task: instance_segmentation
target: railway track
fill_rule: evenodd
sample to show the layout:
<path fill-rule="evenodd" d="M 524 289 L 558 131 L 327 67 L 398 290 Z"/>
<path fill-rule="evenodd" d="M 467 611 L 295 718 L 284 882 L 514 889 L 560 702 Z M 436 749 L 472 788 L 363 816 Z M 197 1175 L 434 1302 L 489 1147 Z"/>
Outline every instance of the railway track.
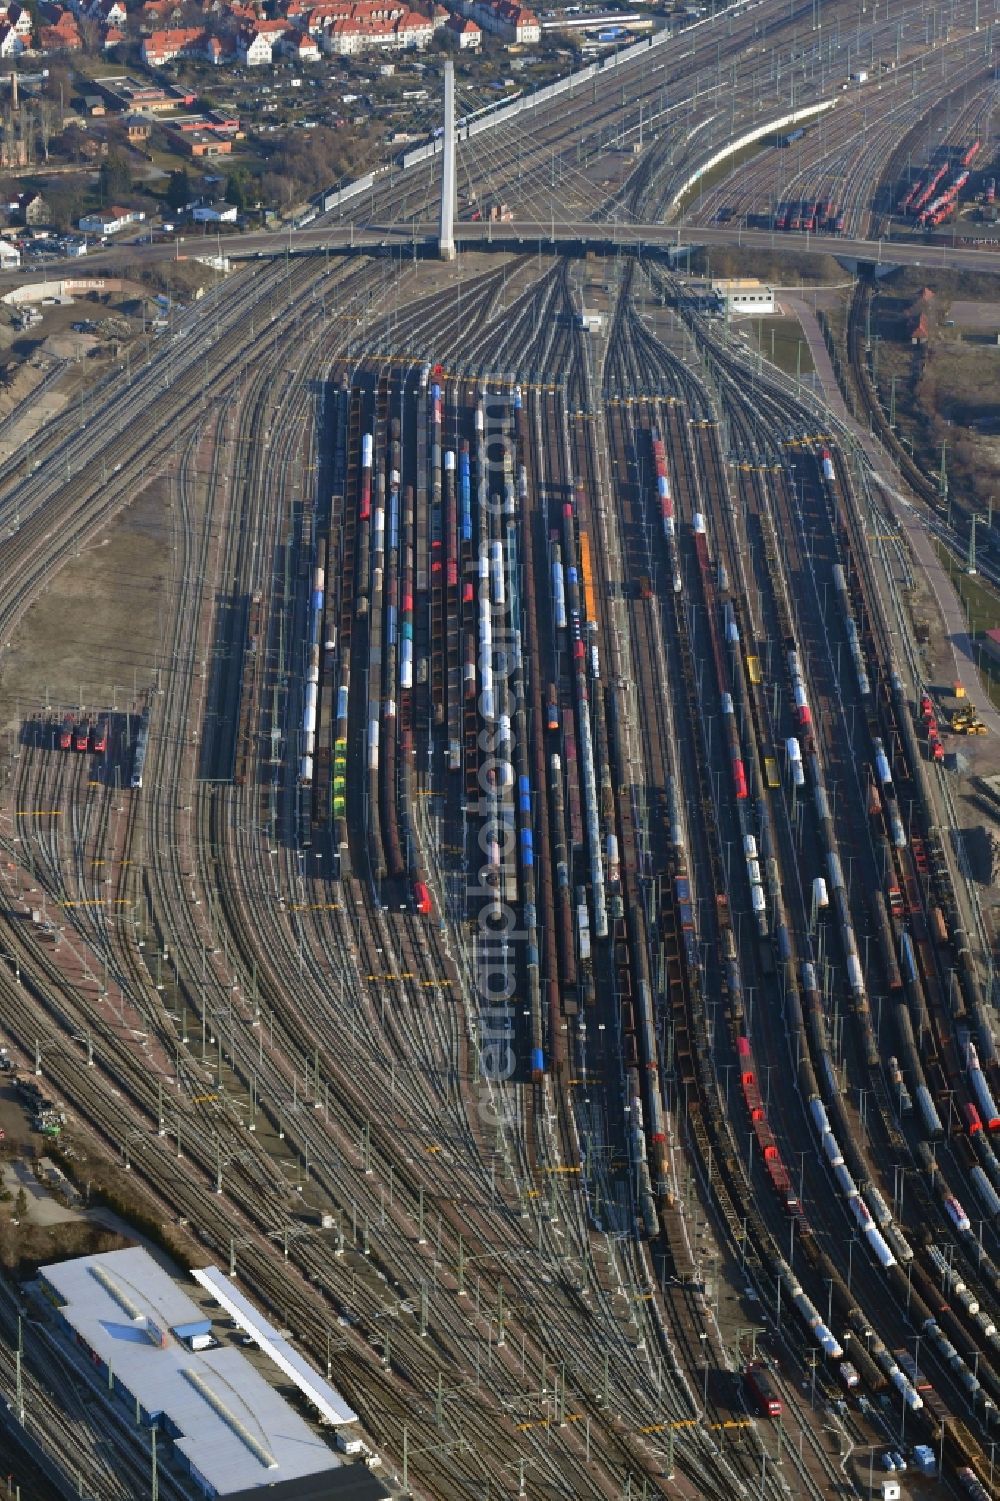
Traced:
<path fill-rule="evenodd" d="M 662 1491 L 664 1469 L 675 1470 L 671 1494 L 731 1497 L 757 1486 L 770 1496 L 784 1487 L 764 1432 L 713 1428 L 731 1412 L 729 1364 L 712 1333 L 705 1269 L 679 1204 L 684 1151 L 696 1164 L 732 1255 L 774 1304 L 790 1220 L 726 1106 L 744 1018 L 731 980 L 741 973 L 754 1045 L 765 1066 L 785 1071 L 769 1126 L 789 1159 L 804 1112 L 778 1016 L 799 994 L 794 962 L 762 946 L 748 910 L 722 723 L 709 730 L 704 706 L 717 698 L 711 671 L 736 673 L 710 624 L 727 601 L 742 631 L 772 636 L 774 707 L 741 676 L 746 760 L 762 800 L 765 742 L 790 714 L 780 644 L 783 609 L 809 648 L 809 683 L 825 775 L 849 783 L 852 762 L 825 730 L 845 708 L 813 579 L 836 555 L 814 459 L 797 471 L 807 490 L 770 474 L 775 434 L 810 432 L 809 414 L 761 382 L 692 323 L 700 366 L 665 348 L 637 313 L 631 268 L 620 288 L 609 349 L 597 369 L 575 324 L 574 294 L 565 263 L 538 277 L 527 257 L 408 311 L 390 308 L 385 266 L 329 274 L 317 260 L 246 278 L 230 299 L 218 296 L 218 324 L 151 360 L 108 448 L 111 484 L 82 473 L 61 495 L 69 539 L 91 537 L 125 499 L 141 413 L 152 411 L 148 467 L 170 470 L 173 577 L 165 616 L 164 671 L 115 732 L 123 739 L 148 707 L 152 726 L 144 787 L 89 786 L 90 761 L 26 745 L 7 793 L 12 809 L 66 809 L 61 820 L 23 814 L 2 845 L 51 900 L 65 903 L 58 951 L 36 934 L 17 934 L 21 981 L 0 973 L 0 1016 L 29 1060 L 40 1045 L 44 1074 L 84 1121 L 143 1179 L 166 1217 L 183 1216 L 212 1255 L 238 1262 L 240 1276 L 321 1365 L 330 1363 L 377 1445 L 398 1470 L 405 1424 L 427 1495 L 467 1494 L 487 1484 L 505 1494 L 528 1476 L 531 1495 L 619 1495 L 626 1484 Z M 477 839 L 467 788 L 481 771 L 482 708 L 462 705 L 464 779 L 450 782 L 430 685 L 416 681 L 405 741 L 402 715 L 386 714 L 395 679 L 389 610 L 398 584 L 371 574 L 362 627 L 357 600 L 361 573 L 373 559 L 357 530 L 332 620 L 347 628 L 357 678 L 349 728 L 397 717 L 396 763 L 382 768 L 377 819 L 352 807 L 340 846 L 320 796 L 302 787 L 310 579 L 358 502 L 361 437 L 372 436 L 373 487 L 389 503 L 397 455 L 417 555 L 446 511 L 449 480 L 434 499 L 435 446 L 466 453 L 484 488 L 470 504 L 518 599 L 529 671 L 511 700 L 529 791 L 497 793 L 505 818 L 515 819 L 512 902 L 542 913 L 536 961 L 525 952 L 511 962 L 527 998 L 511 1021 L 516 1069 L 488 1080 L 468 885 Z M 792 1225 L 789 1262 L 821 1299 L 828 1274 L 893 1345 L 906 1331 L 898 1276 L 885 1310 L 885 1280 L 857 1258 L 841 1271 L 845 1214 L 810 1165 L 805 1194 L 811 1228 Z M 23 488 L 15 570 L 0 606 L 7 635 L 60 559 L 45 517 L 58 469 L 94 453 L 85 433 L 64 432 Z M 475 545 L 456 547 L 441 623 L 455 638 L 441 652 L 446 713 L 456 704 L 464 657 L 455 631 L 476 628 Z M 794 954 L 810 953 L 806 875 L 794 805 L 769 797 Z M 654 434 L 665 444 L 676 487 L 677 520 L 707 514 L 715 547 L 711 577 L 686 529 L 675 561 L 656 511 Z M 785 1454 L 800 1494 L 818 1497 L 842 1479 L 810 1422 L 798 1454 Z M 671 778 L 681 786 L 696 918 L 686 917 L 671 833 Z M 885 1178 L 903 1139 L 880 1099 L 864 1150 Z M 880 873 L 844 790 L 830 825 L 869 876 Z M 550 570 L 579 571 L 587 625 L 559 624 Z M 569 771 L 552 776 L 552 745 L 594 755 L 590 774 L 577 768 L 576 838 Z M 243 679 L 245 601 L 260 617 L 252 689 Z M 422 364 L 440 361 L 442 420 L 435 438 Z M 867 1032 L 845 1032 L 847 1069 L 862 1079 Z M 489 513 L 490 487 L 515 489 L 510 522 Z M 403 875 L 379 855 L 399 814 Z M 433 657 L 429 585 L 414 638 Z M 513 467 L 488 467 L 487 437 L 510 444 Z M 22 870 L 7 871 L 11 906 L 33 900 Z M 643 1158 L 627 1128 L 638 1099 L 647 1125 Z M 414 913 L 410 877 L 426 878 L 432 912 Z M 556 685 L 563 740 L 550 740 L 548 682 Z M 259 363 L 248 375 L 239 358 L 248 318 Z M 848 896 L 859 934 L 865 931 L 859 873 Z M 595 935 L 589 969 L 582 948 L 579 907 Z M 959 1153 L 942 1155 L 944 1182 L 965 1170 Z M 740 970 L 725 967 L 735 914 Z M 228 623 L 215 617 L 220 593 L 232 602 Z M 319 1213 L 334 1215 L 335 1231 L 317 1231 Z M 334 875 L 345 849 L 355 874 Z"/>
<path fill-rule="evenodd" d="M 802 535 L 801 523 L 796 523 L 793 514 L 790 512 L 782 529 L 782 536 L 788 537 L 797 531 Z M 807 549 L 810 553 L 809 566 L 809 571 L 812 571 L 811 545 L 804 535 L 802 539 L 804 545 L 803 552 Z M 904 1285 L 907 1290 L 907 1301 L 908 1307 L 910 1298 L 909 1281 L 904 1278 Z M 866 602 L 877 614 L 877 607 L 872 605 L 871 599 L 866 595 Z M 894 1137 L 898 1147 L 898 1132 L 893 1130 L 889 1136 Z M 922 1211 L 922 1218 L 926 1219 L 926 1212 L 930 1205 L 925 1205 Z M 803 557 L 800 553 L 800 566 L 803 566 Z"/>

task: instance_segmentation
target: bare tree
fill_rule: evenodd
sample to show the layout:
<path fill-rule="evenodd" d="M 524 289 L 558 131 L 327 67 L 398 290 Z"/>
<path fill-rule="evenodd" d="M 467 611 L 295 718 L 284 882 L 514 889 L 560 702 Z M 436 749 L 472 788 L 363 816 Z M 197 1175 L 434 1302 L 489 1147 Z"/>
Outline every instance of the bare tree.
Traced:
<path fill-rule="evenodd" d="M 53 136 L 59 134 L 61 130 L 61 111 L 59 105 L 56 101 L 42 97 L 36 101 L 36 122 L 39 139 L 41 143 L 45 162 L 49 161 L 49 146 Z"/>

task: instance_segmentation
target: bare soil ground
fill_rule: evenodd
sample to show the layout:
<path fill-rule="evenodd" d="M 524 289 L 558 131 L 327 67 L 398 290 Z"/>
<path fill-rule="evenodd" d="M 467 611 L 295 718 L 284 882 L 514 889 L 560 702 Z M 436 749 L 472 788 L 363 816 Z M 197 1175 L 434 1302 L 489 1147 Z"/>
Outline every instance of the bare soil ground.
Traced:
<path fill-rule="evenodd" d="M 21 1153 L 27 1156 L 32 1156 L 41 1138 L 31 1132 L 29 1114 L 16 1095 L 13 1083 L 5 1077 L 0 1086 L 0 1127 L 4 1132 L 5 1152 Z"/>
<path fill-rule="evenodd" d="M 978 301 L 955 299 L 950 303 L 949 314 L 959 328 L 979 331 L 990 331 L 1000 329 L 1000 302 Z"/>
<path fill-rule="evenodd" d="M 112 363 L 125 361 L 127 349 L 143 341 L 143 289 L 138 283 L 118 294 L 89 294 L 67 303 L 40 305 L 41 321 L 27 330 L 14 326 L 14 309 L 0 303 L 0 462 L 23 447 L 26 463 L 30 461 L 30 441 L 38 431 L 100 377 Z M 92 324 L 93 332 L 74 333 L 73 323 Z M 146 309 L 146 324 L 151 324 L 154 305 L 150 300 Z M 40 396 L 35 396 L 44 381 L 55 375 Z"/>
<path fill-rule="evenodd" d="M 996 287 L 982 285 L 982 279 L 911 269 L 883 283 L 872 309 L 871 331 L 875 346 L 876 378 L 884 410 L 894 408 L 898 434 L 928 474 L 937 475 L 942 447 L 945 443 L 952 498 L 962 508 L 972 503 L 984 509 L 1000 482 L 1000 405 L 997 394 L 1000 377 L 1000 346 L 990 342 L 989 334 L 1000 328 L 1000 302 Z M 925 315 L 929 337 L 925 345 L 915 346 L 910 341 L 914 318 L 921 309 Z M 922 274 L 934 295 L 921 301 Z"/>
<path fill-rule="evenodd" d="M 73 360 L 80 361 L 93 355 L 100 348 L 98 338 L 94 334 L 74 332 L 71 328 L 70 332 L 53 333 L 46 338 L 42 346 L 43 353 L 56 360 L 67 361 Z"/>
<path fill-rule="evenodd" d="M 160 599 L 170 573 L 169 480 L 161 477 L 148 486 L 106 531 L 71 559 L 18 625 L 0 662 L 0 729 L 15 730 L 26 715 L 54 708 L 94 709 L 122 705 L 152 681 L 158 664 L 162 630 Z"/>

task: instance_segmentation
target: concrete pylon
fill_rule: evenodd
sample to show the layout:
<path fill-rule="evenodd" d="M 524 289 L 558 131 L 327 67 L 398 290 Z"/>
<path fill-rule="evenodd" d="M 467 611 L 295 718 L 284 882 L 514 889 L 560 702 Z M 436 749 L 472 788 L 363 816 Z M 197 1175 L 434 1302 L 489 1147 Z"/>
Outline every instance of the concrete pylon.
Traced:
<path fill-rule="evenodd" d="M 455 128 L 454 107 L 454 64 L 448 59 L 445 63 L 444 82 L 443 165 L 439 243 L 439 257 L 444 260 L 455 259 L 454 225 L 456 194 Z"/>

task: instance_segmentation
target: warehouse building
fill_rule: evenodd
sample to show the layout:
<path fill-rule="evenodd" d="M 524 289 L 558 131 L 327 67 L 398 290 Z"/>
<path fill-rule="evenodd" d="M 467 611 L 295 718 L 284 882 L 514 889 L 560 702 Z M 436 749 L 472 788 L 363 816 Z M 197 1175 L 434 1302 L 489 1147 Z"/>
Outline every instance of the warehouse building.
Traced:
<path fill-rule="evenodd" d="M 161 1455 L 185 1470 L 202 1496 L 235 1501 L 331 1501 L 377 1501 L 388 1493 L 364 1464 L 346 1464 L 264 1378 L 238 1348 L 213 1338 L 211 1321 L 144 1249 L 132 1248 L 41 1267 L 41 1285 L 71 1340 L 87 1355 L 102 1386 L 122 1399 L 124 1420 L 159 1429 Z M 356 1415 L 334 1393 L 333 1409 L 342 1423 L 354 1420 Z"/>

